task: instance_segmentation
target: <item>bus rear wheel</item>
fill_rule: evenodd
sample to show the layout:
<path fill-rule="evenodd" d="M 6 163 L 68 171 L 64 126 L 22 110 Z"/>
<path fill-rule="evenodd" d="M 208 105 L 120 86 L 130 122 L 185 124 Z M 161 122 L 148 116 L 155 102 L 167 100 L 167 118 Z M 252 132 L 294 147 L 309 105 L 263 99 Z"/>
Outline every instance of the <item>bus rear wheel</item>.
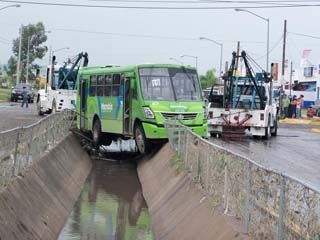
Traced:
<path fill-rule="evenodd" d="M 141 124 L 137 124 L 134 131 L 134 134 L 136 145 L 138 149 L 141 154 L 145 154 L 150 153 L 151 149 L 151 142 L 150 140 L 146 138 L 145 133 Z"/>
<path fill-rule="evenodd" d="M 100 121 L 96 119 L 94 122 L 92 132 L 92 138 L 94 146 L 99 146 L 101 143 L 101 126 Z"/>

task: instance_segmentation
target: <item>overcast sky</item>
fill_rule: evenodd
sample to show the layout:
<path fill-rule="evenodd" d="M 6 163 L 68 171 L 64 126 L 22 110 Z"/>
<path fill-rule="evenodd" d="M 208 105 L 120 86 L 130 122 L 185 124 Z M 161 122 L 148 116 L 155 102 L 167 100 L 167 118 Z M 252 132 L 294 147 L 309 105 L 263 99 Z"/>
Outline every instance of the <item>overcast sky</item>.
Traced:
<path fill-rule="evenodd" d="M 236 48 L 236 42 L 241 40 L 241 48 L 245 50 L 265 69 L 266 63 L 267 22 L 246 12 L 237 12 L 233 9 L 221 10 L 169 10 L 90 8 L 49 6 L 22 4 L 20 8 L 9 8 L 0 10 L 0 64 L 6 63 L 12 52 L 12 39 L 17 38 L 20 25 L 26 25 L 32 23 L 43 22 L 47 30 L 52 31 L 48 35 L 47 47 L 51 45 L 53 50 L 67 47 L 71 49 L 57 52 L 57 60 L 63 61 L 69 56 L 73 56 L 83 50 L 89 53 L 89 65 L 105 65 L 109 64 L 126 65 L 142 63 L 173 63 L 169 58 L 175 58 L 189 65 L 195 65 L 195 59 L 187 57 L 181 59 L 179 55 L 186 54 L 198 57 L 198 69 L 201 74 L 213 67 L 219 70 L 220 47 L 212 42 L 197 40 L 201 36 L 213 39 L 224 44 L 223 62 L 231 60 L 231 54 Z M 252 9 L 249 10 L 270 20 L 270 62 L 280 62 L 282 57 L 282 46 L 283 24 L 286 18 L 288 22 L 287 57 L 295 66 L 299 66 L 303 49 L 312 49 L 310 59 L 313 64 L 319 64 L 320 39 L 299 36 L 291 33 L 307 34 L 320 37 L 319 22 L 319 13 L 320 7 L 306 7 L 302 8 Z M 77 0 L 79 1 L 60 1 L 62 3 L 134 6 L 191 7 L 222 6 L 233 7 L 262 6 L 251 3 L 247 5 L 239 3 L 209 4 L 199 3 L 195 4 L 181 3 L 132 3 Z M 0 1 L 0 8 L 13 4 Z M 44 2 L 59 3 L 59 1 L 46 0 L 38 1 L 34 2 Z M 49 61 L 47 56 L 40 63 L 46 65 Z M 69 30 L 80 30 L 84 32 L 74 32 Z M 101 32 L 99 34 L 85 32 Z"/>

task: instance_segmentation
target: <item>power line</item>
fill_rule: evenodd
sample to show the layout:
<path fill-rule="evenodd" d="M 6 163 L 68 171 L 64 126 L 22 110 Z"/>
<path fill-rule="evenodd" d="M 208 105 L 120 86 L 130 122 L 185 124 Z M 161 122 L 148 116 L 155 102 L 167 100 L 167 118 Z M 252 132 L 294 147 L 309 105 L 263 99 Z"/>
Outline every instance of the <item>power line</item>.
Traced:
<path fill-rule="evenodd" d="M 276 3 L 280 5 L 297 5 L 295 4 L 290 3 L 286 3 L 271 1 L 273 2 L 263 1 L 200 1 L 202 0 L 196 1 L 178 1 L 162 0 L 164 1 L 158 0 L 87 0 L 90 2 L 103 2 L 130 3 L 157 3 L 180 4 L 223 4 L 228 3 L 247 4 L 272 4 Z M 302 3 L 307 3 L 304 1 L 299 1 Z"/>
<path fill-rule="evenodd" d="M 243 7 L 239 6 L 227 6 L 213 7 L 209 6 L 195 7 L 179 7 L 157 6 L 156 7 L 150 6 L 131 6 L 109 5 L 102 5 L 80 4 L 72 4 L 62 3 L 42 2 L 28 1 L 6 0 L 0 0 L 0 2 L 15 3 L 35 5 L 53 6 L 66 7 L 72 7 L 93 8 L 97 8 L 120 9 L 129 9 L 152 10 L 222 10 L 238 8 L 241 9 L 257 9 L 286 8 L 309 7 L 319 7 L 320 4 L 307 4 L 285 5 L 279 5 L 256 6 L 247 6 Z"/>
<path fill-rule="evenodd" d="M 316 36 L 309 35 L 300 33 L 288 32 L 290 34 L 300 36 L 311 38 L 316 39 L 320 39 L 320 37 Z"/>
<path fill-rule="evenodd" d="M 1 38 L 0 41 L 0 43 L 7 45 L 11 45 L 11 43 L 9 43 L 5 41 L 4 42 Z"/>
<path fill-rule="evenodd" d="M 251 1 L 243 0 L 245 1 L 235 0 L 199 0 L 199 2 L 219 3 L 309 3 L 320 2 L 319 0 L 284 0 L 278 1 L 280 0 L 262 1 Z M 119 0 L 122 1 L 127 1 L 125 0 Z M 138 0 L 131 0 L 133 1 L 137 1 Z M 112 1 L 110 0 L 105 0 L 108 1 Z"/>
<path fill-rule="evenodd" d="M 305 1 L 301 0 L 297 0 L 289 1 L 291 0 L 285 1 L 256 1 L 249 1 L 221 0 L 203 0 L 195 1 L 189 0 L 191 1 L 186 1 L 180 0 L 182 1 L 170 0 L 162 0 L 164 1 L 158 0 L 87 0 L 90 2 L 115 2 L 120 3 L 118 2 L 127 3 L 161 3 L 182 4 L 186 4 L 184 3 L 191 4 L 213 4 L 211 3 L 218 4 L 232 3 L 249 4 L 291 4 L 304 3 L 304 4 L 309 3 L 320 2 L 317 0 L 307 0 Z"/>
<path fill-rule="evenodd" d="M 107 35 L 125 37 L 146 38 L 153 39 L 160 39 L 177 40 L 181 40 L 192 41 L 199 40 L 196 38 L 187 38 L 177 37 L 165 36 L 149 35 L 137 34 L 121 33 L 105 32 L 97 31 L 93 31 L 76 29 L 58 28 L 51 28 L 52 30 L 57 31 L 73 32 L 84 33 L 92 34 Z"/>
<path fill-rule="evenodd" d="M 272 46 L 268 53 L 269 55 L 272 51 L 273 52 L 274 49 L 279 45 L 283 38 L 283 35 L 281 35 L 281 36 L 277 42 Z M 256 58 L 255 59 L 255 60 L 259 60 L 267 56 L 267 54 L 264 55 Z"/>
<path fill-rule="evenodd" d="M 75 28 L 70 29 L 66 28 L 50 28 L 50 30 L 59 31 L 70 32 L 83 33 L 90 34 L 105 35 L 123 37 L 131 37 L 138 38 L 155 39 L 171 40 L 188 41 L 199 41 L 199 38 L 178 37 L 172 36 L 149 35 L 140 34 L 132 33 L 133 34 L 127 33 L 117 33 L 111 32 L 93 31 L 78 29 L 73 29 Z M 250 44 L 263 44 L 266 42 L 260 41 L 253 41 L 239 40 L 242 42 Z M 229 42 L 236 43 L 239 41 L 231 40 L 220 40 L 218 41 L 225 42 Z"/>
<path fill-rule="evenodd" d="M 301 0 L 285 1 L 249 1 L 221 0 L 208 0 L 188 1 L 162 0 L 164 1 L 158 0 L 87 0 L 90 2 L 103 2 L 130 3 L 152 3 L 173 4 L 265 4 L 267 5 L 272 4 L 276 4 L 280 6 L 286 6 L 290 7 L 295 6 L 293 7 L 298 7 L 297 3 L 304 4 L 319 2 L 318 0 L 307 0 L 305 1 Z"/>
<path fill-rule="evenodd" d="M 5 41 L 9 43 L 11 41 L 8 39 L 4 38 L 0 36 L 0 40 Z"/>

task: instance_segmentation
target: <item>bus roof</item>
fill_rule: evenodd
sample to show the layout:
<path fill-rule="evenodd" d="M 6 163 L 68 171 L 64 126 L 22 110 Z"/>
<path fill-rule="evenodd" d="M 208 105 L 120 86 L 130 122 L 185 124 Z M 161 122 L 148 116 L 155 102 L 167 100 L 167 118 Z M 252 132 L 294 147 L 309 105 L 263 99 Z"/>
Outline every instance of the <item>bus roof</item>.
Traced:
<path fill-rule="evenodd" d="M 189 69 L 196 70 L 196 68 L 188 66 L 181 65 L 175 64 L 152 64 L 148 63 L 146 64 L 142 64 L 127 66 L 104 66 L 98 67 L 100 66 L 90 67 L 84 67 L 80 69 L 80 74 L 91 74 L 95 73 L 96 74 L 108 72 L 125 72 L 134 71 L 138 69 L 138 68 L 151 67 L 171 67 L 180 68 L 185 67 L 183 68 Z"/>

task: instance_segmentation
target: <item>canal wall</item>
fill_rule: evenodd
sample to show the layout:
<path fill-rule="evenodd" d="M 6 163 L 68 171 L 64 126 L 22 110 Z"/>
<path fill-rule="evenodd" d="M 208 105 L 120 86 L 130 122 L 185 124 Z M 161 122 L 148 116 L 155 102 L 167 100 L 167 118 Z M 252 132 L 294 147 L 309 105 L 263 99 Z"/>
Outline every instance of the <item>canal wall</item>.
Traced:
<path fill-rule="evenodd" d="M 53 149 L 37 161 L 21 174 L 10 182 L 7 187 L 0 192 L 0 239 L 8 240 L 13 239 L 35 240 L 42 239 L 56 239 L 66 220 L 72 208 L 80 193 L 83 184 L 91 169 L 91 161 L 89 156 L 81 147 L 77 139 L 71 133 Z"/>
<path fill-rule="evenodd" d="M 152 156 L 141 160 L 138 165 L 138 173 L 142 186 L 144 196 L 147 203 L 151 219 L 152 228 L 155 239 L 183 239 L 187 240 L 200 239 L 204 240 L 209 239 L 221 240 L 240 239 L 247 239 L 247 237 L 241 234 L 238 230 L 241 226 L 233 219 L 224 215 L 220 207 L 215 206 L 214 201 L 207 199 L 193 183 L 189 177 L 182 173 L 178 174 L 171 162 L 174 155 L 168 143 L 163 148 Z"/>

